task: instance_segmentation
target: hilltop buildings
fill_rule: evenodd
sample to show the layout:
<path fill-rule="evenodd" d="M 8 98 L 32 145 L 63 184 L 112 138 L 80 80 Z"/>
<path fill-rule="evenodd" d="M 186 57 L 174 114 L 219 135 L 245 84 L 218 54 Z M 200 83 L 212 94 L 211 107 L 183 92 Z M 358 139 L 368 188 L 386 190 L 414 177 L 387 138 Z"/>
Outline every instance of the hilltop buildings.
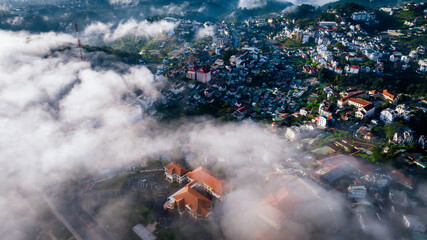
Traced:
<path fill-rule="evenodd" d="M 196 220 L 200 220 L 208 217 L 211 213 L 210 209 L 216 199 L 221 200 L 226 190 L 226 184 L 225 182 L 214 177 L 210 171 L 203 167 L 200 167 L 190 172 L 180 165 L 173 162 L 165 166 L 165 174 L 168 181 L 173 182 L 180 182 L 178 183 L 188 182 L 185 186 L 170 196 L 164 206 L 165 209 L 172 210 L 176 208 L 180 214 L 187 213 Z"/>

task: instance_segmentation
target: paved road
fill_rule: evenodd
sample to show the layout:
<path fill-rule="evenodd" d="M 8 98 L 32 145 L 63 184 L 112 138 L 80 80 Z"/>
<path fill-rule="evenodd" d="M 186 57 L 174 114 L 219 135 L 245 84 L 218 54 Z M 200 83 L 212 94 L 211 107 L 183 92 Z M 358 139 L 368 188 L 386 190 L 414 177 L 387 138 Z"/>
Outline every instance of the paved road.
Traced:
<path fill-rule="evenodd" d="M 54 213 L 64 224 L 72 233 L 76 239 L 89 240 L 113 240 L 114 238 L 87 212 L 80 206 L 79 202 L 75 199 L 67 199 L 67 196 L 63 194 L 55 188 L 51 188 L 43 193 L 44 197 L 52 209 Z"/>

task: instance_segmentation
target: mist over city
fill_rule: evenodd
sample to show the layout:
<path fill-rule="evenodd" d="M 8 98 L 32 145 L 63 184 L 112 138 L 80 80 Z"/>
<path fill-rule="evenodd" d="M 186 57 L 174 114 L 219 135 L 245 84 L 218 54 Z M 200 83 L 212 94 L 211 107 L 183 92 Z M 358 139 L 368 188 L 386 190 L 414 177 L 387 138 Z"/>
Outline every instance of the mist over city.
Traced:
<path fill-rule="evenodd" d="M 33 239 L 43 240 L 176 239 L 224 239 L 228 240 L 295 239 L 427 239 L 427 97 L 427 5 L 424 1 L 354 0 L 235 0 L 185 1 L 106 0 L 2 0 L 0 6 L 0 165 L 3 172 L 0 176 L 0 239 L 10 240 Z"/>

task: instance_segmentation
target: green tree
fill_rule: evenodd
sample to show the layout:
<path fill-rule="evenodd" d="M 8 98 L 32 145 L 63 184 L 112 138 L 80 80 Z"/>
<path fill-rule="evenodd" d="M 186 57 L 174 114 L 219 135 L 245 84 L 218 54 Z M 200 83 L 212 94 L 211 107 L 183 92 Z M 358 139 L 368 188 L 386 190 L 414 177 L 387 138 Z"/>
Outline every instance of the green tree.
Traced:
<path fill-rule="evenodd" d="M 374 163 L 378 163 L 384 161 L 385 159 L 384 155 L 382 153 L 382 149 L 379 147 L 377 146 L 372 148 L 372 153 L 371 157 Z"/>
<path fill-rule="evenodd" d="M 384 127 L 385 134 L 388 139 L 391 139 L 396 132 L 402 127 L 405 126 L 402 123 L 398 122 L 391 122 L 393 123 L 386 124 Z"/>

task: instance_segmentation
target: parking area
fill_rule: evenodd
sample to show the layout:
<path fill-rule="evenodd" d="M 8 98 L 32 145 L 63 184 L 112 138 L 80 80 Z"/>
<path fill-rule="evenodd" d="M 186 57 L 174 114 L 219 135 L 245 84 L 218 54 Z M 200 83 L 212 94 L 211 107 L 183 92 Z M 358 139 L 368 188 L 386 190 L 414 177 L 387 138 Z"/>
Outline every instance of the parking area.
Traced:
<path fill-rule="evenodd" d="M 135 191 L 144 192 L 150 191 L 151 193 L 155 195 L 159 195 L 167 191 L 170 186 L 168 182 L 164 180 L 164 173 L 162 172 L 148 172 L 144 173 L 140 173 L 130 177 L 124 186 L 124 188 L 128 188 Z"/>

